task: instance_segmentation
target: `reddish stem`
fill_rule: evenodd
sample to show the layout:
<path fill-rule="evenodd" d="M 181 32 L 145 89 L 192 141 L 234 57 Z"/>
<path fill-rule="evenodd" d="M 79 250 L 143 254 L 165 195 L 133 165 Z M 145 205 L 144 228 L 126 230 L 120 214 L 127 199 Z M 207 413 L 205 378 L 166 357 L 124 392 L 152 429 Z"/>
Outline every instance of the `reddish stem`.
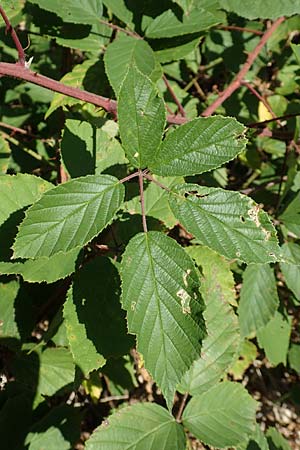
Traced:
<path fill-rule="evenodd" d="M 267 41 L 278 27 L 284 20 L 284 17 L 279 17 L 264 34 L 258 44 L 251 53 L 250 52 L 245 63 L 234 79 L 228 86 L 219 96 L 201 115 L 205 117 L 212 115 L 218 107 L 222 105 L 224 101 L 232 95 L 241 85 L 244 78 Z"/>
<path fill-rule="evenodd" d="M 225 26 L 220 26 L 217 28 L 224 30 L 226 30 L 231 31 L 229 30 L 245 32 L 251 33 L 257 35 L 261 35 L 265 34 L 261 31 L 248 28 L 245 28 L 237 26 L 232 25 L 229 25 Z"/>
<path fill-rule="evenodd" d="M 25 66 L 25 54 L 23 48 L 17 35 L 8 18 L 5 12 L 2 7 L 1 5 L 0 7 L 0 13 L 6 25 L 6 32 L 10 33 L 15 44 L 16 48 L 18 52 L 18 62 L 21 66 Z"/>
<path fill-rule="evenodd" d="M 129 181 L 129 180 L 139 176 L 139 171 L 137 171 L 127 176 L 120 180 L 119 179 L 119 183 L 121 183 L 121 184 L 125 182 Z"/>
<path fill-rule="evenodd" d="M 246 81 L 242 81 L 241 84 L 247 87 L 248 90 L 250 90 L 250 92 L 258 98 L 258 100 L 262 102 L 268 111 L 272 116 L 275 120 L 276 116 L 270 105 L 266 99 L 248 82 Z M 280 122 L 278 123 L 279 127 L 281 125 Z"/>
<path fill-rule="evenodd" d="M 166 86 L 178 108 L 179 111 L 182 117 L 185 117 L 186 115 L 185 111 L 183 107 L 177 97 L 174 91 L 165 75 L 163 75 L 163 79 Z"/>
<path fill-rule="evenodd" d="M 140 35 L 132 31 L 128 30 L 106 21 L 102 19 L 99 19 L 99 22 L 105 25 L 114 30 L 122 32 L 128 35 L 137 39 L 143 39 Z"/>
<path fill-rule="evenodd" d="M 2 127 L 10 130 L 14 133 L 18 133 L 26 135 L 29 133 L 26 130 L 10 125 L 3 122 L 0 122 L 0 127 Z"/>

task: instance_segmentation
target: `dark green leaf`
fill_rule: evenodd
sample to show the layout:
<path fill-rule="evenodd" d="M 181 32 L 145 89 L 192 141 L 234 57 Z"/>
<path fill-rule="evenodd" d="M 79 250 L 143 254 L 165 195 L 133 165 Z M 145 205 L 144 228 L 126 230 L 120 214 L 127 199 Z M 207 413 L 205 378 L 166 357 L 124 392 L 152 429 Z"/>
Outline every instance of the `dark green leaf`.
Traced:
<path fill-rule="evenodd" d="M 240 152 L 244 150 L 247 142 L 244 136 L 245 131 L 245 127 L 234 119 L 218 116 L 204 118 L 197 118 L 179 127 L 174 131 L 169 133 L 159 149 L 154 155 L 149 167 L 155 174 L 166 176 L 184 176 L 203 173 L 216 168 L 236 157 Z"/>
<path fill-rule="evenodd" d="M 201 242 L 229 259 L 236 258 L 248 263 L 265 263 L 278 260 L 280 256 L 280 249 L 278 245 L 275 230 L 268 216 L 252 199 L 237 192 L 227 191 L 217 188 L 209 188 L 191 184 L 184 184 L 174 188 L 170 194 L 169 200 L 172 211 L 181 224 Z"/>
<path fill-rule="evenodd" d="M 193 262 L 180 246 L 172 239 L 159 232 L 139 233 L 129 243 L 124 254 L 122 262 L 122 303 L 127 312 L 129 332 L 137 335 L 138 350 L 142 353 L 146 367 L 162 390 L 169 408 L 171 408 L 176 387 L 184 374 L 199 355 L 201 347 L 201 341 L 204 335 L 204 325 L 202 319 L 202 313 L 203 305 L 198 291 L 199 281 Z"/>
<path fill-rule="evenodd" d="M 142 74 L 139 70 L 132 66 L 128 71 L 120 90 L 118 101 L 118 112 L 120 132 L 123 147 L 130 162 L 136 167 L 142 168 L 147 167 L 154 158 L 160 144 L 165 123 L 165 108 L 163 100 L 161 99 L 155 86 L 148 77 Z"/>

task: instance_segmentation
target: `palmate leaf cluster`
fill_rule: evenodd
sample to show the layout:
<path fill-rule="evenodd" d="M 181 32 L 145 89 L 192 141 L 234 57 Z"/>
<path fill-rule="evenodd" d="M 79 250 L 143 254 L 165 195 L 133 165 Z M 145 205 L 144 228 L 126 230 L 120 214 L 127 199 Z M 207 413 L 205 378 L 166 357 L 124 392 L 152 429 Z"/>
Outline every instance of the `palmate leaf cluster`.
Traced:
<path fill-rule="evenodd" d="M 138 385 L 134 374 L 144 370 L 155 387 L 159 402 L 117 403 L 100 427 L 102 410 L 85 444 L 86 450 L 161 449 L 190 449 L 192 437 L 213 448 L 277 448 L 288 445 L 274 427 L 263 434 L 255 419 L 259 405 L 239 381 L 248 367 L 239 365 L 241 361 L 251 361 L 247 350 L 260 348 L 272 366 L 283 364 L 299 372 L 299 343 L 290 341 L 294 309 L 300 301 L 299 269 L 300 189 L 298 158 L 298 120 L 293 117 L 283 125 L 292 136 L 288 142 L 273 139 L 274 124 L 269 125 L 269 135 L 258 136 L 245 125 L 270 118 L 244 88 L 209 118 L 200 115 L 217 96 L 212 84 L 221 82 L 224 89 L 244 60 L 244 51 L 252 51 L 264 29 L 264 19 L 286 18 L 267 44 L 274 63 L 281 67 L 273 86 L 270 80 L 264 94 L 276 115 L 291 114 L 299 108 L 299 74 L 299 48 L 295 43 L 280 57 L 288 36 L 300 25 L 300 2 L 271 2 L 209 1 L 126 2 L 121 0 L 5 1 L 1 4 L 14 26 L 25 20 L 27 33 L 32 37 L 33 69 L 61 82 L 118 100 L 115 116 L 82 101 L 4 78 L 2 85 L 4 104 L 0 120 L 14 128 L 23 127 L 28 131 L 25 137 L 5 132 L 0 134 L 0 299 L 0 342 L 4 357 L 0 418 L 1 435 L 5 430 L 4 446 L 14 449 L 72 449 L 82 438 L 80 424 L 86 416 L 79 398 L 85 393 L 95 410 L 101 403 L 105 390 L 114 398 L 123 400 Z M 259 57 L 249 72 L 249 79 L 263 89 L 267 52 Z M 17 55 L 3 29 L 2 59 L 9 61 Z M 173 126 L 169 116 L 177 112 L 178 100 L 185 108 L 185 123 Z M 226 29 L 233 19 L 242 27 L 259 31 L 253 35 Z M 181 399 L 189 400 L 183 411 L 178 412 Z M 218 65 L 229 67 L 223 75 Z M 201 71 L 206 71 L 201 90 Z M 168 77 L 171 89 L 163 82 Z M 231 46 L 234 55 L 225 52 Z M 21 40 L 26 38 L 20 27 Z"/>

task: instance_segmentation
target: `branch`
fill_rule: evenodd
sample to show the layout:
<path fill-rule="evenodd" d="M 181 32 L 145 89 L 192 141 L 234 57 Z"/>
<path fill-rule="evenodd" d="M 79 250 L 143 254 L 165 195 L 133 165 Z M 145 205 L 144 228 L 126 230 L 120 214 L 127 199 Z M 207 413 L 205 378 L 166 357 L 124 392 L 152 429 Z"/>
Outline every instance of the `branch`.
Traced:
<path fill-rule="evenodd" d="M 24 51 L 19 39 L 7 16 L 5 12 L 2 7 L 1 5 L 0 8 L 0 13 L 6 25 L 6 32 L 10 33 L 15 44 L 16 48 L 18 52 L 18 64 L 22 66 L 25 66 L 25 62 L 26 60 Z"/>
<path fill-rule="evenodd" d="M 39 74 L 17 64 L 13 63 L 8 63 L 0 62 L 0 75 L 6 75 L 20 79 L 25 80 L 53 91 L 90 103 L 103 108 L 108 112 L 116 113 L 117 106 L 116 101 L 71 86 L 68 86 L 60 82 Z"/>
<path fill-rule="evenodd" d="M 178 108 L 179 111 L 182 117 L 185 117 L 186 115 L 185 111 L 183 107 L 177 97 L 174 91 L 165 75 L 163 73 L 163 80 L 170 94 Z"/>
<path fill-rule="evenodd" d="M 102 19 L 98 19 L 101 24 L 105 25 L 110 28 L 114 30 L 122 32 L 128 35 L 137 39 L 143 39 L 140 35 L 132 31 L 125 29 L 114 24 L 109 22 Z"/>
<path fill-rule="evenodd" d="M 138 172 L 139 178 L 139 183 L 140 197 L 141 207 L 142 217 L 143 229 L 146 234 L 147 232 L 147 225 L 146 221 L 145 204 L 144 194 L 143 183 L 143 177 L 144 175 L 142 170 L 140 168 Z"/>
<path fill-rule="evenodd" d="M 284 16 L 275 21 L 269 29 L 265 32 L 260 41 L 253 51 L 249 54 L 245 63 L 235 78 L 223 92 L 219 96 L 201 115 L 205 117 L 212 115 L 218 107 L 222 105 L 224 101 L 232 95 L 241 85 L 244 78 L 267 41 L 278 27 L 284 20 Z"/>
<path fill-rule="evenodd" d="M 234 31 L 238 31 L 251 33 L 257 35 L 263 35 L 263 32 L 258 30 L 247 28 L 232 25 L 228 25 L 226 26 L 222 25 L 217 28 L 219 29 L 227 31 L 233 30 Z"/>

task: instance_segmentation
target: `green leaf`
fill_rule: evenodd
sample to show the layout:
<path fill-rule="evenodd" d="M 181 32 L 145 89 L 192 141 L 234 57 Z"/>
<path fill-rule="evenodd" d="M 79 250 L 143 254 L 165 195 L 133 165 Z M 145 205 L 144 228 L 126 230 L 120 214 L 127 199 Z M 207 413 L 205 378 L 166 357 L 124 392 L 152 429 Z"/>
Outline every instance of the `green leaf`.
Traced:
<path fill-rule="evenodd" d="M 159 405 L 152 403 L 140 403 L 122 409 L 110 416 L 107 420 L 108 424 L 104 424 L 96 429 L 86 444 L 86 450 L 159 450 L 185 450 L 186 440 L 184 431 L 181 425 L 176 422 L 175 418 Z"/>
<path fill-rule="evenodd" d="M 247 263 L 264 263 L 277 261 L 280 256 L 280 249 L 277 242 L 276 232 L 268 216 L 252 199 L 237 192 L 227 191 L 217 188 L 209 188 L 191 184 L 177 185 L 170 194 L 169 200 L 172 211 L 181 224 L 201 242 L 229 259 L 237 258 Z"/>
<path fill-rule="evenodd" d="M 259 0 L 245 0 L 241 2 L 240 0 L 222 0 L 222 8 L 228 11 L 233 12 L 238 15 L 252 20 L 257 18 L 264 19 L 276 19 L 282 16 L 290 16 L 300 13 L 300 0 L 265 0 L 263 3 Z"/>
<path fill-rule="evenodd" d="M 8 142 L 2 135 L 0 131 L 0 175 L 2 175 L 6 173 L 8 167 L 9 161 L 11 154 L 11 150 Z"/>
<path fill-rule="evenodd" d="M 138 350 L 142 353 L 146 367 L 162 390 L 169 408 L 171 408 L 176 387 L 184 374 L 199 355 L 201 347 L 201 341 L 204 335 L 204 327 L 202 316 L 203 305 L 198 291 L 199 283 L 199 278 L 192 261 L 180 246 L 172 239 L 159 232 L 138 233 L 129 243 L 125 251 L 122 262 L 122 303 L 127 312 L 129 332 L 137 335 Z"/>
<path fill-rule="evenodd" d="M 161 75 L 157 69 L 154 52 L 146 41 L 129 36 L 121 32 L 116 39 L 108 46 L 104 56 L 105 67 L 107 75 L 116 95 L 118 95 L 123 81 L 127 73 L 128 69 L 134 65 L 141 73 L 148 76 L 152 81 L 156 81 Z"/>
<path fill-rule="evenodd" d="M 296 344 L 292 343 L 288 353 L 288 359 L 290 367 L 294 370 L 299 374 L 300 374 L 300 344 Z"/>
<path fill-rule="evenodd" d="M 193 397 L 185 409 L 183 416 L 183 423 L 195 436 L 197 438 L 206 444 L 221 448 L 229 446 L 233 446 L 246 439 L 254 431 L 256 402 L 250 396 L 244 387 L 240 384 L 229 382 L 223 382 L 213 387 L 203 394 Z"/>
<path fill-rule="evenodd" d="M 269 427 L 266 434 L 269 446 L 269 450 L 291 450 L 291 448 L 288 442 L 287 441 L 275 427 Z"/>
<path fill-rule="evenodd" d="M 153 217 L 163 222 L 168 228 L 172 228 L 176 225 L 177 221 L 172 212 L 169 205 L 168 199 L 168 195 L 167 190 L 163 189 L 153 182 L 144 190 L 145 210 L 145 215 Z M 141 214 L 140 196 L 138 196 L 125 203 L 126 209 L 130 214 Z M 158 182 L 162 183 L 165 187 L 170 188 L 175 186 L 175 185 L 184 181 L 182 178 L 176 177 L 178 178 L 172 177 L 166 178 L 158 177 L 154 177 Z"/>
<path fill-rule="evenodd" d="M 258 330 L 257 337 L 260 348 L 263 348 L 271 364 L 275 366 L 281 363 L 286 364 L 288 350 L 291 331 L 292 320 L 290 316 L 285 317 L 280 312 L 276 312 L 275 316 L 270 320 L 266 326 Z"/>
<path fill-rule="evenodd" d="M 78 23 L 87 24 L 92 24 L 98 22 L 102 15 L 102 0 L 65 0 L 62 2 L 59 0 L 30 0 L 30 3 L 36 4 L 41 8 L 54 13 L 60 17 L 66 22 Z"/>
<path fill-rule="evenodd" d="M 285 280 L 286 285 L 294 294 L 296 299 L 300 302 L 300 247 L 297 243 L 289 242 L 282 246 L 282 250 L 284 258 L 289 261 L 291 261 L 294 263 L 285 263 L 281 262 L 280 267 Z"/>
<path fill-rule="evenodd" d="M 267 440 L 260 427 L 259 424 L 256 424 L 255 431 L 253 434 L 247 441 L 237 445 L 236 450 L 270 450 L 268 444 Z"/>
<path fill-rule="evenodd" d="M 63 76 L 60 81 L 67 86 L 71 86 L 79 88 L 83 88 L 83 82 L 89 68 L 93 66 L 96 61 L 92 59 L 88 59 L 81 64 L 76 64 L 72 71 Z M 72 97 L 66 96 L 62 94 L 56 93 L 54 95 L 48 110 L 45 115 L 46 120 L 54 111 L 60 107 L 71 106 L 77 104 L 84 104 L 85 102 L 79 100 Z"/>
<path fill-rule="evenodd" d="M 254 361 L 257 357 L 258 353 L 256 345 L 252 342 L 247 340 L 243 340 L 240 344 L 239 352 L 236 356 L 236 359 L 233 364 L 228 371 L 232 376 L 234 380 L 242 380 L 244 376 L 245 371 L 252 365 Z"/>
<path fill-rule="evenodd" d="M 147 77 L 133 66 L 129 69 L 121 87 L 118 100 L 118 113 L 120 133 L 123 146 L 130 163 L 136 167 L 143 168 L 147 166 L 154 158 L 160 144 L 165 124 L 165 109 L 163 100 L 161 99 L 155 86 L 148 77 Z"/>
<path fill-rule="evenodd" d="M 1 2 L 1 6 L 2 6 L 10 22 L 14 21 L 15 18 L 18 18 L 18 16 L 23 8 L 25 3 L 25 0 L 2 0 Z M 3 25 L 4 27 L 4 22 Z"/>
<path fill-rule="evenodd" d="M 11 337 L 20 338 L 17 324 L 15 318 L 15 299 L 17 295 L 19 288 L 19 283 L 16 281 L 12 281 L 5 283 L 0 283 L 0 338 Z"/>
<path fill-rule="evenodd" d="M 88 263 L 75 275 L 73 285 L 69 292 L 68 298 L 64 308 L 64 316 L 70 348 L 76 363 L 85 375 L 91 371 L 100 367 L 105 363 L 105 358 L 119 356 L 125 354 L 133 344 L 131 337 L 127 335 L 125 313 L 121 309 L 120 298 L 120 279 L 117 271 L 108 258 L 98 257 Z M 101 280 L 100 284 L 97 280 Z"/>
<path fill-rule="evenodd" d="M 78 178 L 60 185 L 45 193 L 43 197 L 26 211 L 26 216 L 20 227 L 14 246 L 14 257 L 33 258 L 43 256 L 51 256 L 61 251 L 66 252 L 72 249 L 86 244 L 109 224 L 122 203 L 124 196 L 124 188 L 115 177 L 108 175 L 91 175 L 82 178 Z"/>
<path fill-rule="evenodd" d="M 235 302 L 235 293 L 232 284 L 233 282 L 232 275 L 227 262 L 227 273 L 225 269 L 226 262 L 218 255 L 214 252 L 204 247 L 196 246 L 187 247 L 188 254 L 196 260 L 197 264 L 201 266 L 202 273 L 200 291 L 203 297 L 206 307 L 204 313 L 204 317 L 207 329 L 207 336 L 204 338 L 201 353 L 201 358 L 195 361 L 192 366 L 184 376 L 180 384 L 180 390 L 195 395 L 205 392 L 219 381 L 231 363 L 238 349 L 240 339 L 237 318 L 229 304 Z"/>
<path fill-rule="evenodd" d="M 104 5 L 119 19 L 123 22 L 128 26 L 132 26 L 131 22 L 133 18 L 133 14 L 126 6 L 124 0 L 103 0 Z"/>
<path fill-rule="evenodd" d="M 299 66 L 300 64 L 300 44 L 294 44 L 292 43 L 290 44 L 293 51 L 297 59 Z"/>
<path fill-rule="evenodd" d="M 243 275 L 243 282 L 240 294 L 240 298 L 238 310 L 239 320 L 242 337 L 253 337 L 259 329 L 267 324 L 275 314 L 279 304 L 279 300 L 277 292 L 276 281 L 273 269 L 268 265 L 254 264 L 247 267 Z"/>
<path fill-rule="evenodd" d="M 18 174 L 16 175 L 6 175 L 0 176 L 0 189 L 1 193 L 0 216 L 0 224 L 6 221 L 12 213 L 32 204 L 39 199 L 43 193 L 54 187 L 52 184 L 44 180 L 33 175 L 23 174 Z"/>
<path fill-rule="evenodd" d="M 89 174 L 100 173 L 107 168 L 116 164 L 123 164 L 127 162 L 124 152 L 119 142 L 115 138 L 111 136 L 102 128 L 97 128 L 85 121 L 67 119 L 64 128 L 61 145 L 61 152 L 63 161 L 66 169 L 72 178 L 83 176 Z M 74 149 L 76 149 L 76 157 L 74 157 Z"/>
<path fill-rule="evenodd" d="M 62 259 L 61 254 L 56 254 L 49 258 L 45 257 L 37 258 L 33 260 L 29 260 L 12 262 L 0 262 L 0 274 L 20 274 L 25 281 L 36 283 L 45 282 L 50 283 L 66 277 L 75 271 L 79 250 L 76 248 L 64 253 L 63 260 Z"/>
<path fill-rule="evenodd" d="M 146 36 L 151 39 L 177 37 L 176 36 L 194 33 L 206 30 L 209 28 L 225 21 L 225 14 L 217 10 L 219 6 L 217 2 L 214 2 L 209 8 L 203 8 L 202 5 L 196 6 L 185 14 L 179 19 L 174 12 L 170 9 L 164 12 L 155 18 L 146 29 Z"/>
<path fill-rule="evenodd" d="M 26 438 L 25 445 L 29 445 L 28 450 L 41 450 L 45 448 L 48 450 L 70 450 L 76 443 L 79 439 L 80 435 L 80 415 L 78 408 L 68 405 L 61 405 L 50 410 L 50 412 L 35 424 Z"/>
<path fill-rule="evenodd" d="M 231 160 L 244 150 L 247 142 L 244 136 L 245 131 L 245 127 L 233 118 L 229 118 L 218 116 L 202 118 L 195 119 L 179 127 L 168 134 L 149 166 L 154 173 L 165 176 L 184 176 L 198 174 L 212 170 Z"/>
<path fill-rule="evenodd" d="M 160 63 L 164 63 L 172 61 L 176 61 L 184 58 L 192 52 L 193 52 L 200 42 L 200 37 L 195 38 L 191 39 L 189 35 L 188 37 L 181 38 L 171 38 L 167 45 L 163 45 L 159 46 L 159 49 L 155 50 L 155 55 L 157 59 Z"/>
<path fill-rule="evenodd" d="M 298 193 L 293 200 L 292 200 L 284 211 L 279 217 L 279 219 L 287 229 L 291 232 L 298 238 L 300 234 L 300 193 Z"/>

